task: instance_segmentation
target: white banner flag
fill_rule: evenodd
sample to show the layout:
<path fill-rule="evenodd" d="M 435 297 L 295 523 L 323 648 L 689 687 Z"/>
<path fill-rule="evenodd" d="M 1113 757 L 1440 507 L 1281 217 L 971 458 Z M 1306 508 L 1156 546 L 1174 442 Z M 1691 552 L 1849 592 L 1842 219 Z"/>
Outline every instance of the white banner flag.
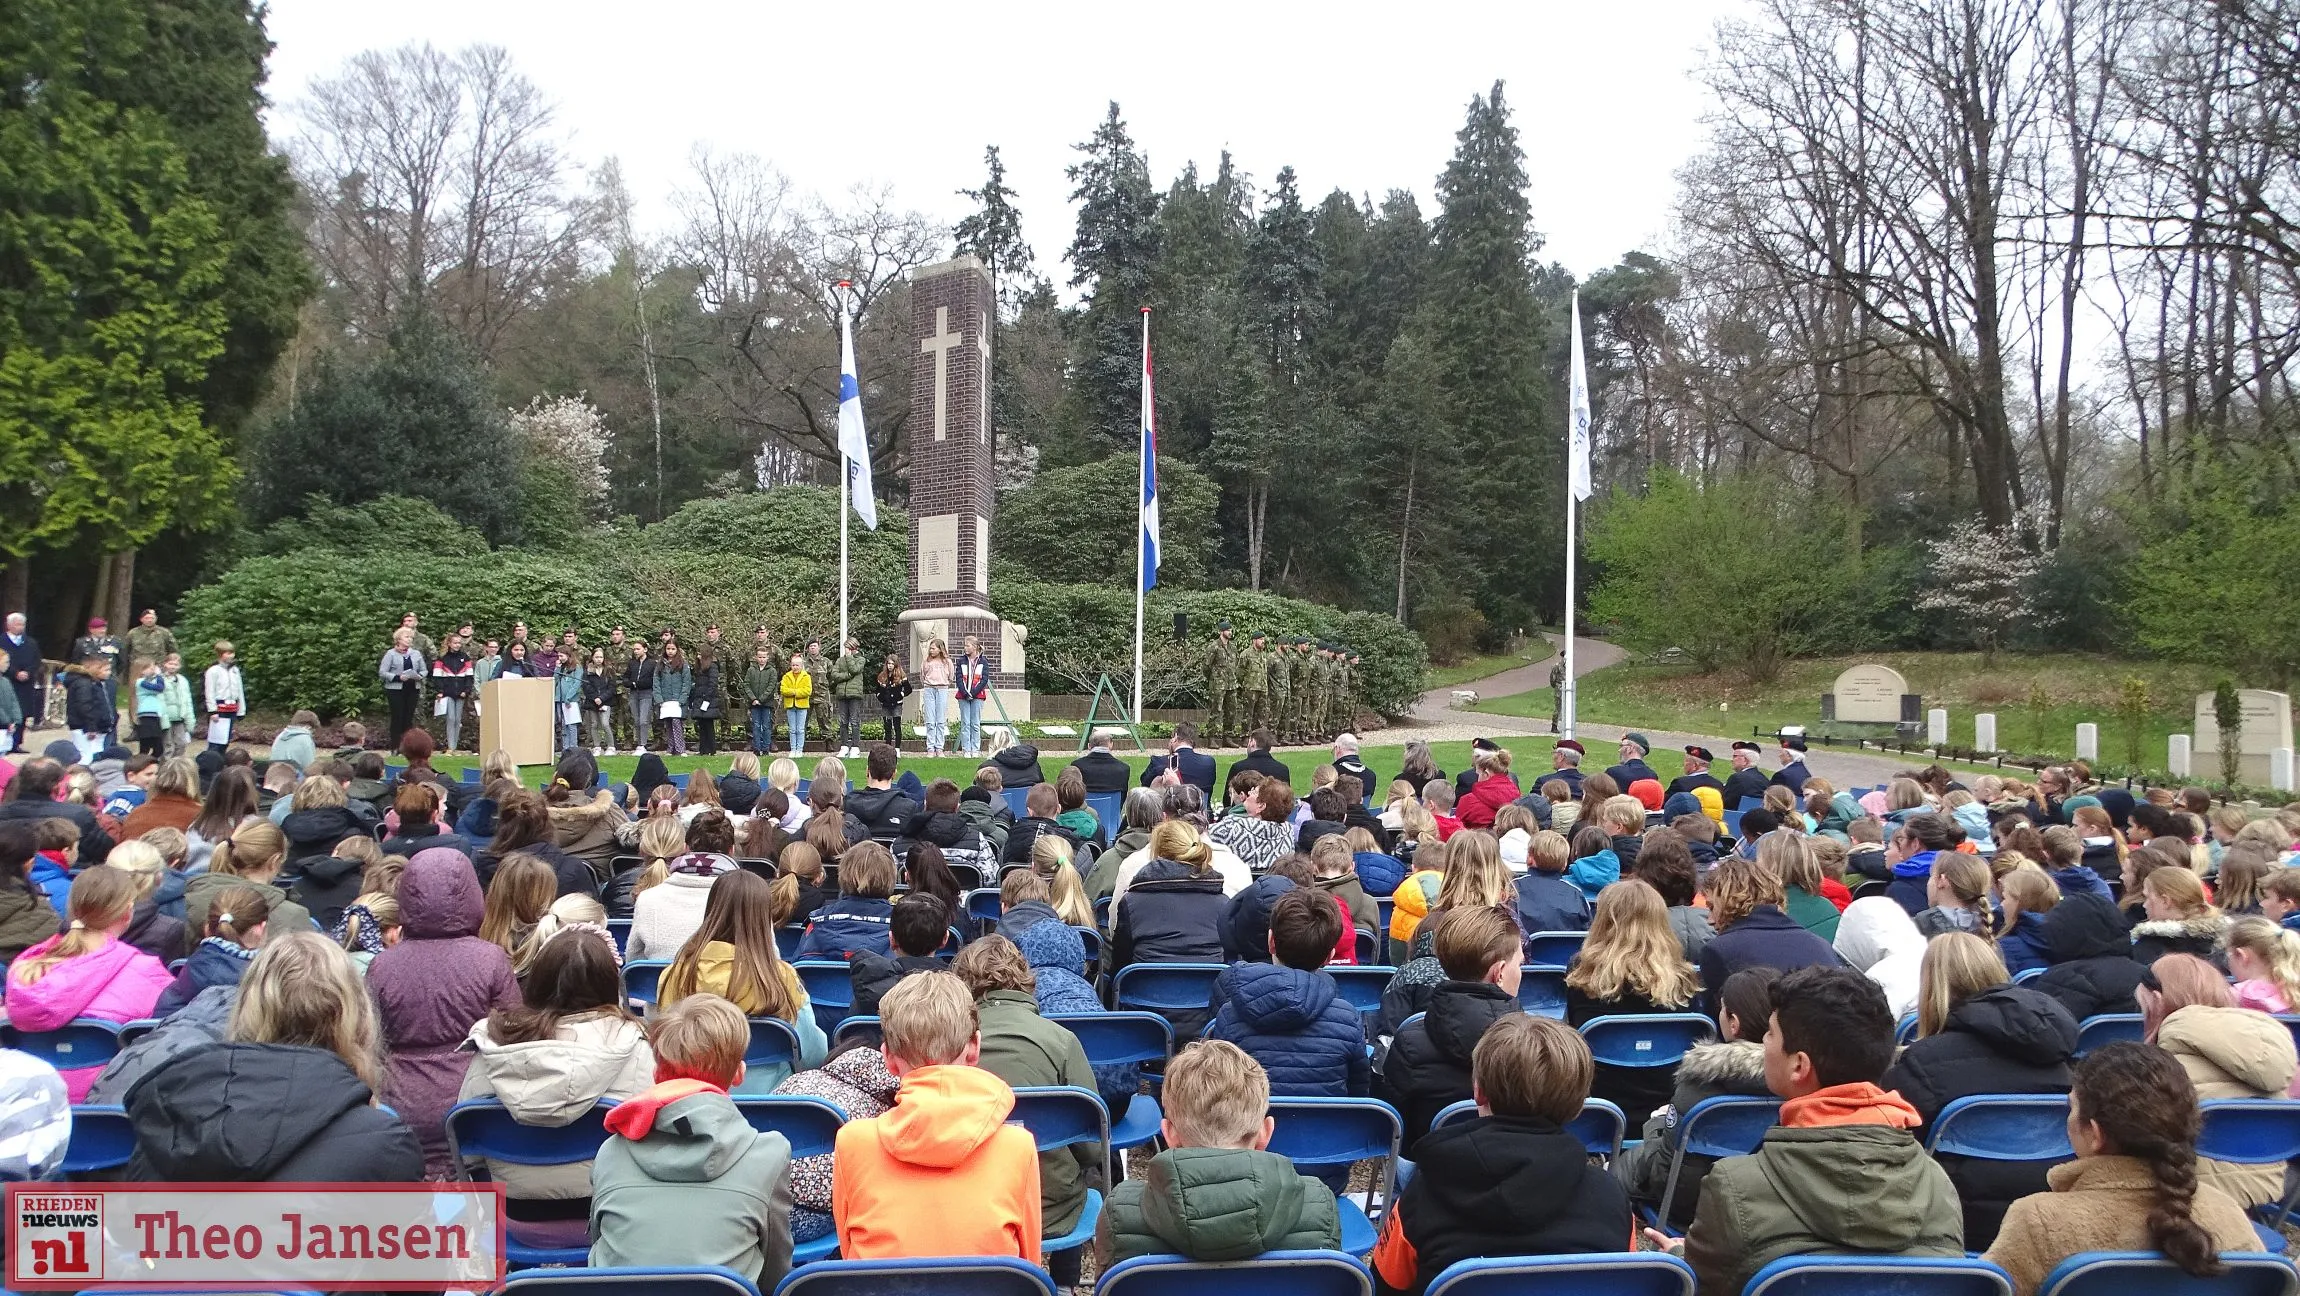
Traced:
<path fill-rule="evenodd" d="M 841 371 L 838 414 L 840 452 L 843 470 L 847 475 L 851 503 L 856 515 L 866 528 L 876 530 L 878 524 L 873 489 L 870 453 L 859 396 L 859 386 L 851 332 L 851 321 L 842 300 L 841 325 Z"/>
<path fill-rule="evenodd" d="M 1577 291 L 1572 301 L 1569 415 L 1569 487 L 1575 500 L 1587 501 L 1592 495 L 1590 427 L 1591 412 Z"/>

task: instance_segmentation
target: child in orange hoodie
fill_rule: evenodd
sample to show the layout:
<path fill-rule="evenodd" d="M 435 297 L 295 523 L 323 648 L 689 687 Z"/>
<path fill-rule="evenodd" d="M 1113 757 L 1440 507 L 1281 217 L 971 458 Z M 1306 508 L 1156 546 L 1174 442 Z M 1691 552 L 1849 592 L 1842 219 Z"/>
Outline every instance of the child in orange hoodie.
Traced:
<path fill-rule="evenodd" d="M 1014 1256 L 1037 1264 L 1041 1261 L 1041 1204 L 1036 1142 L 1026 1129 L 1006 1123 L 1015 1103 L 1008 1084 L 978 1066 L 980 1042 L 974 998 L 964 983 L 948 972 L 921 972 L 902 979 L 880 1002 L 886 1067 L 901 1083 L 893 1107 L 881 1116 L 842 1125 L 835 1144 L 833 1206 L 840 1256 L 847 1259 L 959 1256 Z"/>

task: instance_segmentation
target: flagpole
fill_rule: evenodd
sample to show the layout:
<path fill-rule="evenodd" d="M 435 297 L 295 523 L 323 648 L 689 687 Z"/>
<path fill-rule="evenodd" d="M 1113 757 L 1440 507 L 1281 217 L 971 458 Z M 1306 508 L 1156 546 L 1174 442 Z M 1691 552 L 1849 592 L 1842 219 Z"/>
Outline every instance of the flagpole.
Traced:
<path fill-rule="evenodd" d="M 851 466 L 842 450 L 839 460 L 839 537 L 840 549 L 839 572 L 839 637 L 837 652 L 843 655 L 849 632 L 849 484 L 851 477 Z M 842 339 L 850 326 L 849 291 L 840 291 L 839 295 L 842 323 Z M 839 290 L 851 290 L 851 281 L 841 280 L 837 286 Z"/>
<path fill-rule="evenodd" d="M 1565 605 L 1563 659 L 1558 734 L 1559 738 L 1572 738 L 1575 732 L 1576 687 L 1574 669 L 1576 549 L 1577 502 L 1570 487 L 1566 492 Z"/>
<path fill-rule="evenodd" d="M 1143 459 L 1138 469 L 1137 506 L 1137 569 L 1134 635 L 1133 723 L 1142 723 L 1144 618 L 1148 536 L 1141 520 L 1142 499 L 1149 479 L 1151 450 L 1147 434 L 1150 396 L 1149 387 L 1149 341 L 1150 307 L 1144 306 L 1141 310 L 1144 363 L 1143 377 L 1144 427 L 1138 431 L 1138 455 Z"/>
<path fill-rule="evenodd" d="M 1569 387 L 1567 488 L 1564 492 L 1566 517 L 1564 639 L 1561 650 L 1562 669 L 1557 702 L 1557 738 L 1570 739 L 1576 734 L 1577 682 L 1575 675 L 1577 540 L 1578 501 L 1584 490 L 1589 452 L 1586 374 L 1576 288 L 1571 298 L 1571 345 Z"/>

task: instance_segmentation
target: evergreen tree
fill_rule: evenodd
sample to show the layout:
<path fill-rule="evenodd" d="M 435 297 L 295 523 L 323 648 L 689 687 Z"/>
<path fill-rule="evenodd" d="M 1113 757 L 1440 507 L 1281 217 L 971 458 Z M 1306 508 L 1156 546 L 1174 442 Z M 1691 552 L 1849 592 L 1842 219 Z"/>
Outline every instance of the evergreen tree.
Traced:
<path fill-rule="evenodd" d="M 960 220 L 952 232 L 959 253 L 975 255 L 993 275 L 1004 313 L 1009 316 L 1031 289 L 1035 280 L 1033 251 L 1022 235 L 1020 214 L 1013 204 L 1014 192 L 1005 184 L 1005 173 L 998 145 L 986 147 L 987 178 L 981 189 L 960 190 L 961 195 L 976 202 L 977 210 Z"/>
<path fill-rule="evenodd" d="M 1301 203 L 1295 174 L 1291 166 L 1282 168 L 1248 244 L 1248 287 L 1252 296 L 1261 351 L 1266 362 L 1291 385 L 1298 386 L 1302 376 L 1305 343 L 1316 320 L 1323 315 L 1321 250 L 1314 236 L 1312 217 Z"/>
<path fill-rule="evenodd" d="M 1084 427 L 1079 444 L 1062 448 L 1068 459 L 1094 459 L 1135 435 L 1139 405 L 1140 308 L 1150 303 L 1151 280 L 1158 256 L 1157 194 L 1151 183 L 1147 161 L 1130 139 L 1117 102 L 1110 103 L 1107 116 L 1088 141 L 1075 147 L 1084 157 L 1065 171 L 1075 186 L 1070 196 L 1079 206 L 1076 235 L 1067 254 L 1074 269 L 1069 286 L 1088 290 L 1074 333 L 1073 384 Z"/>
<path fill-rule="evenodd" d="M 1531 224 L 1524 157 L 1498 80 L 1489 95 L 1473 98 L 1453 157 L 1436 184 L 1440 204 L 1430 278 L 1431 342 L 1448 433 L 1471 472 L 1459 484 L 1457 498 L 1479 525 L 1478 543 L 1454 555 L 1461 578 L 1490 625 L 1502 630 L 1525 628 L 1558 611 L 1562 556 L 1562 413 L 1552 410 L 1543 370 L 1549 329 L 1537 299 L 1530 263 L 1540 244 Z"/>
<path fill-rule="evenodd" d="M 1188 164 L 1167 191 L 1158 214 L 1159 257 L 1153 283 L 1153 345 L 1157 360 L 1158 425 L 1162 452 L 1190 457 L 1201 456 L 1212 442 L 1217 413 L 1223 408 L 1235 369 L 1234 348 L 1242 309 L 1239 287 L 1248 234 L 1252 230 L 1251 187 L 1224 152 L 1214 181 L 1205 184 L 1195 163 Z"/>
<path fill-rule="evenodd" d="M 479 529 L 493 543 L 519 539 L 516 510 L 522 486 L 521 455 L 505 411 L 494 402 L 486 373 L 473 353 L 441 321 L 421 313 L 401 318 L 383 354 L 364 360 L 325 359 L 297 407 L 272 420 L 258 439 L 249 512 L 259 524 L 295 514 L 312 496 L 351 506 L 393 494 L 431 501 L 459 523 Z"/>
<path fill-rule="evenodd" d="M 72 545 L 106 553 L 136 547 L 169 527 L 213 525 L 228 504 L 232 469 L 226 448 L 203 418 L 197 392 L 224 344 L 226 235 L 213 210 L 195 189 L 182 151 L 157 113 L 107 100 L 89 87 L 117 71 L 115 33 L 139 23 L 139 8 L 122 0 L 19 0 L 0 28 L 0 309 L 0 508 L 10 520 L 0 551 L 14 557 Z"/>

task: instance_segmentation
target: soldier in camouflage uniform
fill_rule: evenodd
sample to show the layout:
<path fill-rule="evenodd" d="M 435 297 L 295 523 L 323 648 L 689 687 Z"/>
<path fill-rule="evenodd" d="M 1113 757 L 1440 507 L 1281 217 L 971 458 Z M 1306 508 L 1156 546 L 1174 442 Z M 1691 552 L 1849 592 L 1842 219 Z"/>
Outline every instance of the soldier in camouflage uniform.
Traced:
<path fill-rule="evenodd" d="M 1239 724 L 1239 668 L 1232 642 L 1233 629 L 1229 620 L 1218 622 L 1216 635 L 1207 651 L 1204 663 L 1207 680 L 1207 706 L 1206 737 L 1212 746 L 1227 746 L 1236 743 Z"/>
<path fill-rule="evenodd" d="M 1311 640 L 1304 637 L 1297 640 L 1289 655 L 1297 683 L 1299 705 L 1293 721 L 1292 741 L 1298 744 L 1314 742 L 1316 726 L 1323 697 Z"/>
<path fill-rule="evenodd" d="M 1291 720 L 1296 713 L 1297 697 L 1294 690 L 1286 638 L 1281 636 L 1271 645 L 1269 670 L 1270 722 L 1273 733 L 1281 741 L 1287 741 Z"/>
<path fill-rule="evenodd" d="M 168 628 L 159 625 L 156 609 L 146 609 L 141 613 L 138 625 L 128 631 L 125 637 L 125 652 L 122 664 L 127 669 L 126 680 L 134 680 L 144 662 L 162 663 L 168 654 L 179 652 L 176 639 Z M 122 678 L 116 671 L 115 679 Z"/>
<path fill-rule="evenodd" d="M 612 629 L 608 642 L 604 646 L 611 680 L 615 681 L 618 699 L 622 696 L 622 686 L 631 658 L 631 650 L 624 625 L 616 625 Z M 614 745 L 619 750 L 630 750 L 636 747 L 637 739 L 634 733 L 628 707 L 616 704 L 610 711 Z"/>
<path fill-rule="evenodd" d="M 1340 683 L 1340 673 L 1335 645 L 1329 641 L 1319 648 L 1321 708 L 1316 721 L 1318 729 L 1317 742 L 1329 741 L 1336 731 L 1333 727 L 1335 703 Z"/>
<path fill-rule="evenodd" d="M 1304 699 L 1303 684 L 1298 671 L 1297 637 L 1283 637 L 1275 644 L 1272 669 L 1274 685 L 1279 678 L 1284 679 L 1283 704 L 1275 707 L 1274 733 L 1282 743 L 1293 744 L 1299 742 L 1298 732 Z"/>
<path fill-rule="evenodd" d="M 1258 631 L 1251 638 L 1251 645 L 1239 658 L 1239 685 L 1240 705 L 1245 717 L 1245 727 L 1249 732 L 1267 727 L 1271 723 L 1269 686 L 1273 658 L 1266 645 L 1266 636 Z"/>
<path fill-rule="evenodd" d="M 1354 732 L 1356 728 L 1356 705 L 1360 674 L 1360 656 L 1344 646 L 1340 651 L 1340 679 L 1336 690 L 1337 732 Z"/>

